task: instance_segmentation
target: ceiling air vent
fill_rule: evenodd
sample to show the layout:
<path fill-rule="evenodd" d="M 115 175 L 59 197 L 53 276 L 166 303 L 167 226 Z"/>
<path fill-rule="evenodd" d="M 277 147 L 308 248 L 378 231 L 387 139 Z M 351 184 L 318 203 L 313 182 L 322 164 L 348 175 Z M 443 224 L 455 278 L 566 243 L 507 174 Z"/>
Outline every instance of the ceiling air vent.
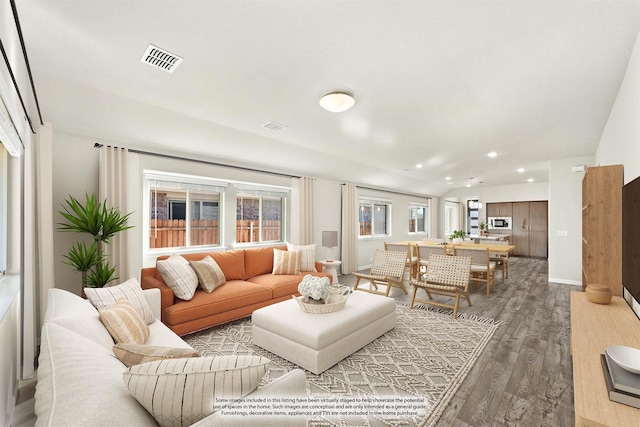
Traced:
<path fill-rule="evenodd" d="M 149 45 L 140 60 L 145 63 L 171 73 L 174 71 L 183 60 L 181 57 L 153 45 Z"/>
<path fill-rule="evenodd" d="M 262 126 L 273 131 L 279 131 L 283 130 L 287 128 L 287 126 L 271 121 L 269 121 Z"/>

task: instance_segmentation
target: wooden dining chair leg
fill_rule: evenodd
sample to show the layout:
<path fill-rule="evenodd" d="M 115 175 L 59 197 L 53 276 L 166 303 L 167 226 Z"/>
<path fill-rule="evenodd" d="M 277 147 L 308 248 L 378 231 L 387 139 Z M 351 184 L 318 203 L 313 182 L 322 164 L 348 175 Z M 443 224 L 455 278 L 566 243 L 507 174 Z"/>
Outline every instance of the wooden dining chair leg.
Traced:
<path fill-rule="evenodd" d="M 412 299 L 411 297 L 410 307 L 408 308 L 413 308 L 415 301 L 416 295 L 418 288 L 419 287 L 415 286 L 413 288 Z"/>

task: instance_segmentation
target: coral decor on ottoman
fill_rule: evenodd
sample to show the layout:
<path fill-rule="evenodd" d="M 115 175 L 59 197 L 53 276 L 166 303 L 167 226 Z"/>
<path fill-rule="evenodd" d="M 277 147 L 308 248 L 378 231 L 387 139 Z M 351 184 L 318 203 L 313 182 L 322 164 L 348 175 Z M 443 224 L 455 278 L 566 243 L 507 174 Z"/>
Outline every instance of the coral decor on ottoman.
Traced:
<path fill-rule="evenodd" d="M 174 276 L 178 270 L 173 268 L 162 268 L 168 256 L 158 257 L 157 262 L 158 267 L 144 268 L 141 273 L 141 283 L 143 289 L 160 288 L 162 307 L 161 311 L 162 321 L 173 331 L 179 335 L 190 333 L 251 315 L 257 309 L 281 301 L 291 299 L 291 295 L 297 294 L 298 286 L 306 275 L 331 278 L 329 273 L 301 270 L 303 264 L 298 252 L 292 256 L 282 256 L 288 254 L 286 246 L 243 249 L 217 252 L 174 255 L 169 267 L 192 268 L 196 270 L 193 275 L 189 274 L 188 285 L 196 287 L 191 298 L 188 291 L 184 293 L 184 278 Z M 322 271 L 322 264 L 315 262 L 315 270 Z M 175 262 L 175 257 L 184 258 L 186 262 Z M 281 263 L 286 257 L 288 269 Z M 306 268 L 311 268 L 307 261 Z M 291 272 L 299 274 L 287 274 Z"/>
<path fill-rule="evenodd" d="M 303 297 L 307 297 L 305 302 L 314 303 L 324 303 L 328 300 L 330 293 L 330 280 L 326 277 L 317 277 L 307 274 L 303 279 L 298 286 L 298 291 Z"/>

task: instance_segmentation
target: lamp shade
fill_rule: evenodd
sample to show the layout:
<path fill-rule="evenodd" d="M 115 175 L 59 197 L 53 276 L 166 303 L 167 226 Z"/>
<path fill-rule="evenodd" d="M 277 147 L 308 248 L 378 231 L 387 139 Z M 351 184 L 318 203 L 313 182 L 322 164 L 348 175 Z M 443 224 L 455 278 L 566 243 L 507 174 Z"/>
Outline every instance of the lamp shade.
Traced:
<path fill-rule="evenodd" d="M 322 234 L 322 246 L 325 247 L 334 247 L 338 246 L 338 232 L 336 231 L 323 231 Z"/>

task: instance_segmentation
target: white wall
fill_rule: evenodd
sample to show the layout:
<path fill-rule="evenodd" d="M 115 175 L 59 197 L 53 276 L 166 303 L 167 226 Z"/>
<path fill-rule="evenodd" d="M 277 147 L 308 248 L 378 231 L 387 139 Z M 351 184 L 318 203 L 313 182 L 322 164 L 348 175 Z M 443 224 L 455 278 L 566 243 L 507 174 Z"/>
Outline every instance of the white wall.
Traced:
<path fill-rule="evenodd" d="M 81 276 L 70 267 L 62 262 L 66 261 L 63 256 L 67 253 L 73 242 L 84 239 L 86 243 L 90 243 L 89 237 L 76 233 L 56 231 L 63 218 L 58 212 L 62 210 L 65 199 L 70 195 L 80 200 L 84 200 L 86 193 L 98 193 L 98 177 L 99 151 L 93 147 L 95 139 L 55 132 L 54 128 L 53 141 L 53 187 L 54 253 L 54 287 L 64 289 L 79 295 L 81 290 Z"/>
<path fill-rule="evenodd" d="M 624 78 L 595 155 L 595 165 L 604 165 L 622 164 L 624 168 L 624 184 L 628 183 L 640 175 L 640 34 L 634 46 Z M 640 316 L 640 305 L 637 301 L 633 303 L 635 312 Z"/>
<path fill-rule="evenodd" d="M 582 180 L 585 172 L 573 172 L 572 168 L 579 165 L 592 166 L 594 161 L 593 156 L 586 156 L 559 160 L 550 161 L 549 189 L 549 281 L 574 285 L 581 285 L 582 281 Z M 566 236 L 560 234 L 566 230 Z"/>

